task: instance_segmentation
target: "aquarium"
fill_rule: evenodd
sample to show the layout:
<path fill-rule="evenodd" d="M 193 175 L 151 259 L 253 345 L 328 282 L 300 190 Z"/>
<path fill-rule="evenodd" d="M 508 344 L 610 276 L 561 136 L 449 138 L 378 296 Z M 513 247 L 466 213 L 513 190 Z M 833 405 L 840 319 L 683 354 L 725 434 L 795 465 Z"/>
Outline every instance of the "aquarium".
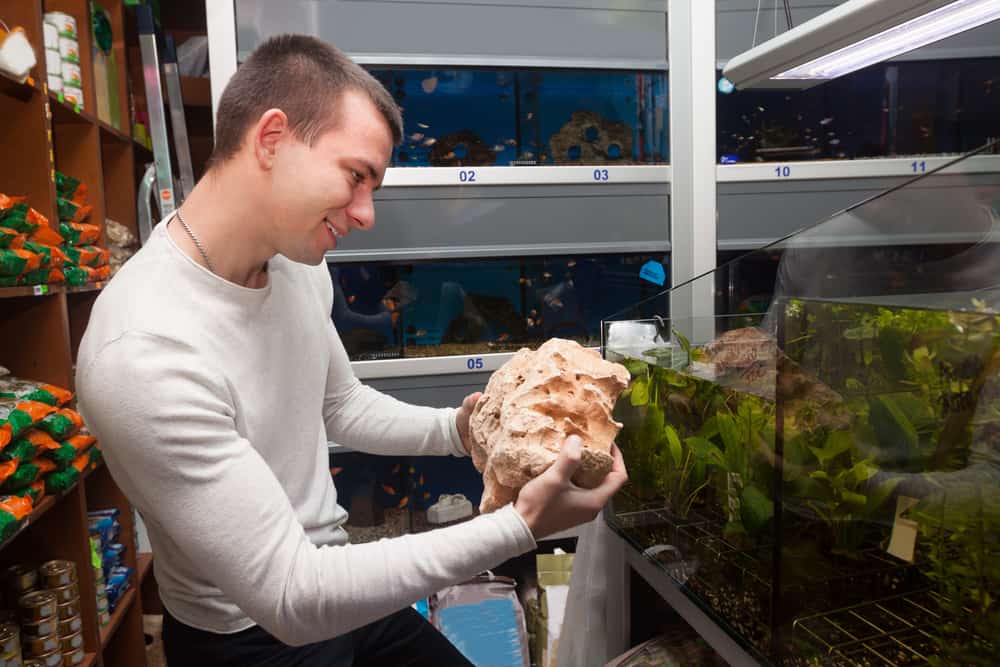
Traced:
<path fill-rule="evenodd" d="M 762 663 L 781 665 L 1000 665 L 1000 201 L 1000 174 L 958 174 L 944 170 L 916 179 L 654 297 L 658 314 L 648 316 L 649 300 L 604 320 L 602 328 L 604 356 L 626 364 L 633 378 L 614 411 L 623 428 L 618 439 L 631 479 L 607 511 L 609 523 Z M 769 276 L 745 297 L 727 299 L 732 277 L 761 270 Z"/>
<path fill-rule="evenodd" d="M 660 71 L 639 72 L 582 70 L 447 68 L 396 68 L 370 67 L 370 72 L 387 88 L 402 109 L 405 126 L 403 142 L 394 150 L 392 166 L 462 166 L 664 164 L 669 161 L 667 72 Z"/>
<path fill-rule="evenodd" d="M 721 164 L 799 160 L 831 160 L 926 155 L 961 155 L 997 138 L 997 119 L 1000 114 L 1000 58 L 974 58 L 967 59 L 881 63 L 801 91 L 741 90 L 717 94 L 717 156 Z"/>
<path fill-rule="evenodd" d="M 408 262 L 328 263 L 335 294 L 332 317 L 352 361 L 512 352 L 524 346 L 535 347 L 552 337 L 568 338 L 591 347 L 600 344 L 601 318 L 663 289 L 644 275 L 662 279 L 670 274 L 666 253 L 650 254 L 575 255 Z M 660 267 L 650 275 L 650 267 Z"/>

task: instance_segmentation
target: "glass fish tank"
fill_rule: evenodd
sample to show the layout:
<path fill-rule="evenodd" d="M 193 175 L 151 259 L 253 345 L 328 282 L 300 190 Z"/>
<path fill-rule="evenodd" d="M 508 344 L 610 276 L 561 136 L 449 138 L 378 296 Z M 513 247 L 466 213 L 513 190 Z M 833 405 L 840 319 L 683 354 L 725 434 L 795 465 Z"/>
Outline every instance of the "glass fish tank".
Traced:
<path fill-rule="evenodd" d="M 661 291 L 661 285 L 644 277 L 654 267 L 653 276 L 669 276 L 667 254 L 643 254 L 577 255 L 400 262 L 328 263 L 335 293 L 332 317 L 352 361 L 513 352 L 525 346 L 535 347 L 552 337 L 564 337 L 595 348 L 600 342 L 602 317 Z"/>
<path fill-rule="evenodd" d="M 960 173 L 965 158 L 912 181 L 656 296 L 660 312 L 649 318 L 642 302 L 603 321 L 603 355 L 628 366 L 633 380 L 616 405 L 615 416 L 624 425 L 618 439 L 631 478 L 605 514 L 613 528 L 763 665 L 1000 665 L 1000 196 L 1000 174 Z M 759 308 L 731 309 L 723 298 L 731 276 L 775 264 L 772 289 Z M 976 154 L 996 151 L 996 143 L 984 145 Z"/>
<path fill-rule="evenodd" d="M 961 155 L 998 138 L 996 120 L 1000 115 L 1000 58 L 970 58 L 953 60 L 896 62 L 878 64 L 802 91 L 733 90 L 721 85 L 717 100 L 717 155 L 720 164 L 802 160 L 844 160 L 906 156 Z"/>
<path fill-rule="evenodd" d="M 368 70 L 387 88 L 402 109 L 405 125 L 404 142 L 393 151 L 392 167 L 445 166 L 588 165 L 620 164 L 624 165 L 665 164 L 669 162 L 669 137 L 667 74 L 663 71 L 640 72 L 583 70 L 446 68 L 392 68 L 372 67 Z"/>

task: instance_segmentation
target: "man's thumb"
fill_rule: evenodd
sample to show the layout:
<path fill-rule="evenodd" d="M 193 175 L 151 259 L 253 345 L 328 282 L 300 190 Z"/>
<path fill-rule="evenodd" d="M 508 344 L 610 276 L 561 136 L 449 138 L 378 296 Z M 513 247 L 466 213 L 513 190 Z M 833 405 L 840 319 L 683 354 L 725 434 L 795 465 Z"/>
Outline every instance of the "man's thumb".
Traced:
<path fill-rule="evenodd" d="M 582 452 L 582 440 L 577 435 L 571 435 L 564 442 L 557 459 L 550 469 L 563 481 L 569 481 L 571 477 L 575 474 L 581 462 Z"/>

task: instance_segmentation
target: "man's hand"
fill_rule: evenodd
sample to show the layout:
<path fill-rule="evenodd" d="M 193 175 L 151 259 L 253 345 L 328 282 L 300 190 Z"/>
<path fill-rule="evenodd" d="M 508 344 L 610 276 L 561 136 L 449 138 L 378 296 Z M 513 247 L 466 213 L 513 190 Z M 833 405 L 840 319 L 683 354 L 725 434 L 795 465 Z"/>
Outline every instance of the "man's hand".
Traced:
<path fill-rule="evenodd" d="M 612 444 L 613 467 L 601 484 L 595 489 L 583 489 L 572 483 L 571 478 L 580 465 L 582 442 L 578 436 L 569 436 L 562 447 L 558 459 L 541 475 L 524 486 L 520 491 L 514 506 L 524 519 L 536 539 L 541 539 L 557 532 L 591 521 L 628 479 L 627 473 L 620 451 Z"/>
<path fill-rule="evenodd" d="M 456 425 L 466 452 L 471 455 L 470 417 L 475 406 L 483 392 L 476 392 L 466 397 L 463 402 L 456 415 Z"/>

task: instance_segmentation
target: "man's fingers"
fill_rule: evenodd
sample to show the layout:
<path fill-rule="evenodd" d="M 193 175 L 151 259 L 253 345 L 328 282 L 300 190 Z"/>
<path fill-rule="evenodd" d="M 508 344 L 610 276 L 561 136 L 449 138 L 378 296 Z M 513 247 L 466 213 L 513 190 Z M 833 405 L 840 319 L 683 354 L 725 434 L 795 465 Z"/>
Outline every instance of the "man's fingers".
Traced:
<path fill-rule="evenodd" d="M 558 458 L 549 469 L 546 473 L 557 476 L 561 482 L 568 483 L 580 465 L 582 456 L 582 440 L 577 436 L 573 435 L 568 437 L 564 442 L 561 448 Z"/>
<path fill-rule="evenodd" d="M 613 466 L 611 470 L 593 492 L 603 498 L 605 503 L 628 481 L 628 476 L 621 453 L 616 445 L 612 445 Z"/>

